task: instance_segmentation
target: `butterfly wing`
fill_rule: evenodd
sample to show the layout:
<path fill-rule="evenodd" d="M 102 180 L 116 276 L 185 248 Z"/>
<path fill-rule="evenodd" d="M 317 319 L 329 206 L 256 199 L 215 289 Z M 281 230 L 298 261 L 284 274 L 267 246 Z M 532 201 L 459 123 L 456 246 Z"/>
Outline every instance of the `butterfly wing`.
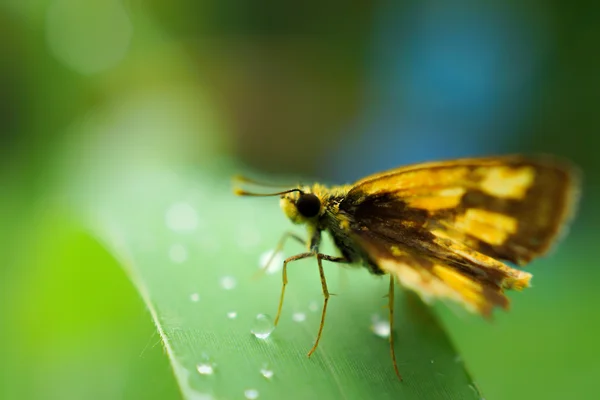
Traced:
<path fill-rule="evenodd" d="M 522 271 L 515 270 L 503 265 L 503 269 L 489 273 L 485 271 L 473 272 L 459 264 L 454 264 L 438 258 L 397 243 L 393 244 L 386 238 L 372 232 L 363 232 L 355 235 L 355 239 L 370 256 L 375 258 L 377 266 L 385 272 L 395 275 L 402 285 L 418 293 L 424 301 L 430 302 L 435 299 L 451 300 L 463 305 L 467 310 L 489 317 L 494 307 L 508 308 L 509 302 L 503 291 L 505 281 L 520 282 L 514 288 L 527 286 L 531 275 Z"/>
<path fill-rule="evenodd" d="M 527 286 L 531 275 L 509 267 L 497 260 L 505 260 L 523 265 L 548 250 L 572 214 L 578 195 L 578 178 L 572 167 L 565 163 L 547 158 L 534 159 L 513 156 L 494 158 L 468 159 L 409 166 L 363 179 L 355 184 L 340 204 L 339 211 L 351 217 L 353 237 L 375 264 L 385 271 L 397 275 L 401 282 L 420 293 L 424 298 L 433 297 L 450 298 L 461 302 L 471 310 L 486 314 L 495 306 L 507 307 L 508 303 L 502 289 L 519 289 Z"/>

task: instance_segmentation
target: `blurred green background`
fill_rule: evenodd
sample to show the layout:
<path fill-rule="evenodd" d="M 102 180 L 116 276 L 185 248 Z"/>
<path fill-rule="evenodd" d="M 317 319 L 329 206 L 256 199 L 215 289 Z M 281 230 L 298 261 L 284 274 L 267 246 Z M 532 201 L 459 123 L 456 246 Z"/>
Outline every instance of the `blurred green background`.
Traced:
<path fill-rule="evenodd" d="M 295 176 L 332 183 L 350 182 L 370 173 L 412 162 L 477 155 L 513 153 L 549 153 L 569 158 L 584 171 L 582 206 L 569 235 L 550 257 L 533 263 L 534 288 L 514 297 L 511 313 L 499 313 L 491 324 L 469 316 L 457 315 L 444 306 L 435 307 L 466 365 L 487 399 L 555 399 L 592 397 L 600 370 L 599 257 L 594 246 L 598 227 L 600 116 L 600 5 L 562 2 L 378 1 L 337 2 L 109 0 L 4 0 L 0 5 L 0 237 L 3 251 L 0 267 L 0 399 L 153 398 L 189 398 L 176 365 L 171 365 L 153 321 L 158 316 L 177 328 L 177 316 L 163 306 L 176 292 L 187 300 L 195 289 L 182 274 L 178 290 L 161 292 L 159 283 L 170 279 L 152 268 L 134 266 L 162 262 L 152 251 L 175 240 L 164 262 L 183 263 L 194 257 L 213 268 L 224 268 L 216 252 L 242 253 L 240 264 L 273 247 L 279 234 L 290 227 L 271 200 L 229 199 L 229 178 L 235 172 L 280 182 Z M 278 277 L 259 282 L 278 293 Z M 273 310 L 276 298 L 268 295 L 263 306 Z M 220 238 L 241 237 L 232 248 Z M 187 231 L 185 238 L 160 231 Z"/>

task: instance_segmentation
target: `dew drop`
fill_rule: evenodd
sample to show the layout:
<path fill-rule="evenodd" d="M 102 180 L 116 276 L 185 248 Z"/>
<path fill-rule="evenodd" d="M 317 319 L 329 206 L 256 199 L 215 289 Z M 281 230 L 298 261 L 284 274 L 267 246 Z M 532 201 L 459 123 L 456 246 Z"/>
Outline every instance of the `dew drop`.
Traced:
<path fill-rule="evenodd" d="M 181 378 L 180 381 L 182 392 L 185 393 L 186 399 L 193 400 L 215 400 L 210 394 L 197 390 L 197 381 L 194 374 L 193 378 L 190 370 L 184 367 L 175 359 L 172 362 L 172 366 L 176 375 Z M 196 368 L 197 371 L 197 365 Z"/>
<path fill-rule="evenodd" d="M 225 276 L 221 278 L 220 283 L 223 288 L 227 290 L 230 290 L 235 288 L 237 284 L 237 282 L 234 277 L 230 276 Z"/>
<path fill-rule="evenodd" d="M 244 391 L 244 396 L 245 394 L 246 399 L 251 400 L 257 399 L 259 397 L 259 393 L 258 390 L 254 389 L 248 389 Z"/>
<path fill-rule="evenodd" d="M 227 317 L 230 319 L 235 319 L 237 316 L 237 312 L 233 311 L 227 313 Z"/>
<path fill-rule="evenodd" d="M 213 365 L 207 362 L 202 362 L 204 363 L 198 363 L 196 367 L 198 372 L 202 375 L 211 375 L 214 373 L 214 369 Z"/>
<path fill-rule="evenodd" d="M 317 302 L 315 301 L 311 301 L 308 307 L 310 311 L 314 312 L 318 311 L 319 307 Z"/>
<path fill-rule="evenodd" d="M 167 210 L 165 216 L 165 221 L 168 228 L 176 232 L 191 232 L 197 229 L 198 225 L 198 216 L 194 207 L 187 203 L 183 202 L 179 202 L 171 205 Z"/>
<path fill-rule="evenodd" d="M 254 336 L 260 339 L 264 339 L 268 338 L 274 329 L 274 325 L 271 317 L 266 314 L 258 314 L 255 319 L 251 332 Z"/>
<path fill-rule="evenodd" d="M 181 244 L 173 244 L 169 249 L 169 257 L 173 262 L 178 263 L 182 263 L 186 261 L 188 257 L 188 253 L 186 248 Z"/>
<path fill-rule="evenodd" d="M 198 302 L 200 299 L 200 297 L 198 293 L 194 293 L 190 295 L 190 300 L 193 302 Z"/>
<path fill-rule="evenodd" d="M 390 335 L 390 328 L 389 321 L 383 320 L 377 315 L 373 315 L 372 318 L 371 330 L 378 336 L 384 338 L 388 338 Z"/>
<path fill-rule="evenodd" d="M 298 322 L 304 322 L 306 319 L 306 314 L 301 312 L 297 312 L 292 315 L 292 317 L 293 321 Z"/>
<path fill-rule="evenodd" d="M 204 375 L 211 375 L 214 373 L 215 365 L 211 360 L 210 357 L 203 353 L 202 357 L 202 361 L 196 365 L 196 368 L 199 374 Z"/>
<path fill-rule="evenodd" d="M 270 380 L 274 375 L 274 371 L 269 368 L 267 364 L 265 364 L 260 370 L 261 375 L 267 379 Z"/>
<path fill-rule="evenodd" d="M 258 265 L 260 269 L 264 269 L 267 263 L 269 262 L 268 268 L 264 271 L 268 274 L 272 274 L 282 270 L 284 258 L 282 252 L 280 251 L 274 254 L 274 249 L 268 250 L 261 254 Z"/>

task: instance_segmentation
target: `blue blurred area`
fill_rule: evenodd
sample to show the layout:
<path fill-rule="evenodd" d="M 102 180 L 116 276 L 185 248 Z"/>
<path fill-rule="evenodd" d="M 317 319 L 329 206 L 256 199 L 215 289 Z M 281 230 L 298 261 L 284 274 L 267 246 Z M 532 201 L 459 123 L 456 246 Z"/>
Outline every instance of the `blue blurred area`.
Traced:
<path fill-rule="evenodd" d="M 457 2 L 435 2 L 427 1 L 401 9 L 395 1 L 381 4 L 376 14 L 375 31 L 368 83 L 372 88 L 371 100 L 345 135 L 333 157 L 326 155 L 327 169 L 335 181 L 350 181 L 369 173 L 419 161 L 485 154 L 498 154 L 522 150 L 522 143 L 528 139 L 516 136 L 533 96 L 528 82 L 539 65 L 545 38 L 540 32 L 542 23 L 532 15 L 519 15 L 518 5 L 508 6 L 495 3 Z"/>

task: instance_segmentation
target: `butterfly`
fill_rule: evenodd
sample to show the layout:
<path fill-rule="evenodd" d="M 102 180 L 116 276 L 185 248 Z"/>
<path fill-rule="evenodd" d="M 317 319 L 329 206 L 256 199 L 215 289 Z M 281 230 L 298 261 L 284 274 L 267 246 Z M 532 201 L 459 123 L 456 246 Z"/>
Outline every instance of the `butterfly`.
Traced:
<path fill-rule="evenodd" d="M 316 258 L 321 280 L 324 299 L 319 328 L 315 342 L 308 355 L 313 355 L 320 341 L 330 296 L 323 268 L 323 261 L 365 266 L 374 275 L 390 275 L 389 300 L 390 333 L 393 331 L 395 282 L 417 293 L 426 303 L 439 298 L 459 303 L 472 312 L 489 318 L 494 308 L 508 309 L 509 305 L 505 290 L 520 290 L 529 287 L 532 274 L 510 266 L 502 261 L 521 266 L 546 253 L 561 234 L 574 214 L 579 196 L 580 179 L 577 169 L 567 162 L 550 157 L 514 156 L 463 159 L 415 164 L 369 176 L 350 185 L 328 187 L 321 184 L 301 185 L 276 193 L 255 193 L 236 188 L 235 194 L 245 196 L 279 196 L 281 209 L 293 223 L 306 225 L 308 233 L 307 240 L 293 233 L 284 233 L 273 254 L 279 252 L 289 238 L 304 244 L 307 251 L 288 258 L 283 262 L 283 283 L 275 324 L 280 318 L 287 281 L 287 267 L 289 263 L 306 258 Z M 319 252 L 323 232 L 329 232 L 340 255 L 330 255 Z M 389 335 L 394 371 L 402 379 L 397 365 L 392 334 Z M 247 178 L 237 177 L 237 182 L 245 184 L 260 184 Z"/>

